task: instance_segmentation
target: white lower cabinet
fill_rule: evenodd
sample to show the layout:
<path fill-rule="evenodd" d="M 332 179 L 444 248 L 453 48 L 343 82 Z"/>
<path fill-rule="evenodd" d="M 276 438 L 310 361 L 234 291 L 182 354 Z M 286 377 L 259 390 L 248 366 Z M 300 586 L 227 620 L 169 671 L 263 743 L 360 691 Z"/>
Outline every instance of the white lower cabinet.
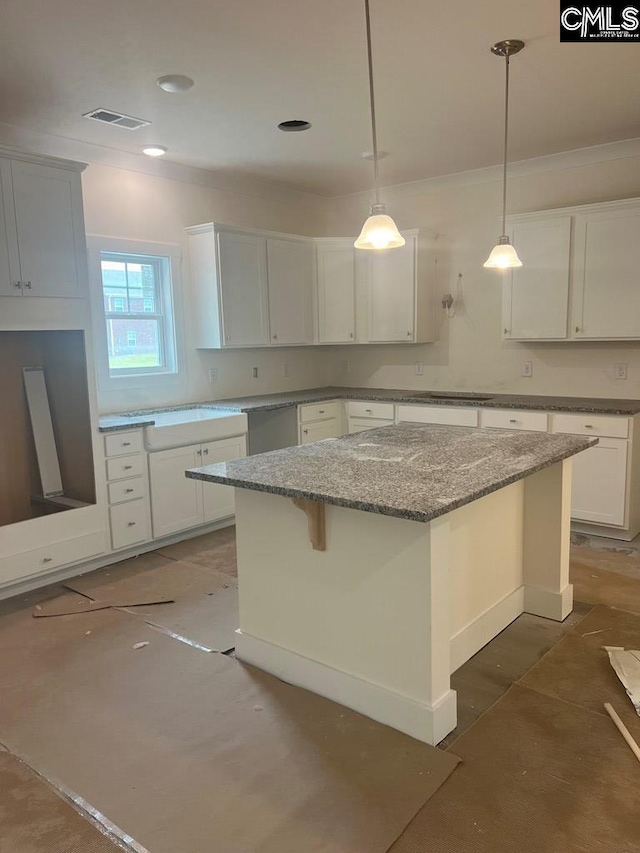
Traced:
<path fill-rule="evenodd" d="M 111 546 L 114 551 L 144 543 L 150 539 L 150 527 L 146 470 L 146 455 L 143 449 L 142 431 L 139 429 L 104 435 L 104 449 L 106 460 L 107 490 L 109 505 L 109 518 L 111 533 Z"/>
<path fill-rule="evenodd" d="M 397 409 L 397 423 L 406 422 L 440 424 L 445 425 L 478 427 L 478 410 L 461 406 L 423 405 L 399 405 Z"/>
<path fill-rule="evenodd" d="M 109 511 L 112 539 L 112 546 L 114 550 L 129 547 L 135 544 L 146 541 L 149 537 L 148 518 L 146 503 L 143 499 L 137 499 L 109 507 Z"/>
<path fill-rule="evenodd" d="M 342 405 L 340 401 L 332 400 L 314 404 L 306 404 L 298 406 L 298 444 L 307 444 L 330 438 L 336 438 L 343 434 L 342 421 Z"/>
<path fill-rule="evenodd" d="M 367 401 L 351 401 L 347 402 L 347 417 L 348 433 L 351 434 L 379 427 L 390 426 L 395 423 L 395 409 L 394 404 L 390 403 Z"/>
<path fill-rule="evenodd" d="M 24 551 L 0 558 L 0 586 L 16 581 L 33 577 L 50 572 L 55 569 L 76 563 L 80 563 L 105 551 L 105 534 L 102 530 L 77 536 L 34 549 Z"/>
<path fill-rule="evenodd" d="M 597 445 L 577 455 L 573 460 L 572 495 L 571 516 L 576 520 L 605 525 L 624 526 L 626 518 L 626 497 L 628 442 L 622 439 L 600 438 Z"/>
<path fill-rule="evenodd" d="M 149 469 L 151 489 L 151 510 L 153 535 L 156 539 L 232 515 L 234 511 L 234 492 L 232 487 L 208 483 L 186 478 L 185 470 L 219 462 L 229 461 L 246 456 L 246 436 L 239 436 L 234 438 L 149 453 Z"/>
<path fill-rule="evenodd" d="M 577 521 L 617 528 L 627 528 L 630 537 L 637 532 L 639 507 L 635 493 L 639 490 L 634 485 L 634 468 L 632 464 L 634 453 L 633 443 L 634 419 L 622 416 L 611 416 L 583 414 L 553 414 L 551 432 L 593 436 L 598 438 L 598 444 L 573 457 L 572 498 L 571 517 Z"/>

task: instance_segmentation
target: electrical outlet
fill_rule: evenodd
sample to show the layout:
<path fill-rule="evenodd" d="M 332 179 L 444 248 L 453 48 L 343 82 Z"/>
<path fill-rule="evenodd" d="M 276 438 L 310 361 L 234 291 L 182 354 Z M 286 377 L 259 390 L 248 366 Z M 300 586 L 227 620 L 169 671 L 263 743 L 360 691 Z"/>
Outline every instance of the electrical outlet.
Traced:
<path fill-rule="evenodd" d="M 254 366 L 252 369 L 253 374 L 253 378 L 258 378 L 258 367 Z"/>
<path fill-rule="evenodd" d="M 425 375 L 424 374 L 424 363 L 420 362 L 416 362 L 415 365 L 415 374 L 419 376 Z"/>
<path fill-rule="evenodd" d="M 340 363 L 340 373 L 343 374 L 348 374 L 350 370 L 349 360 L 345 360 Z"/>
<path fill-rule="evenodd" d="M 627 380 L 627 363 L 616 363 L 614 366 L 614 376 L 616 380 Z"/>
<path fill-rule="evenodd" d="M 288 362 L 284 362 L 282 365 L 282 375 L 285 377 L 291 377 L 292 373 L 292 365 Z"/>
<path fill-rule="evenodd" d="M 213 384 L 218 382 L 219 378 L 218 368 L 209 368 L 208 377 L 208 381 Z"/>
<path fill-rule="evenodd" d="M 522 364 L 521 377 L 531 378 L 533 375 L 533 367 L 531 361 L 527 361 Z"/>

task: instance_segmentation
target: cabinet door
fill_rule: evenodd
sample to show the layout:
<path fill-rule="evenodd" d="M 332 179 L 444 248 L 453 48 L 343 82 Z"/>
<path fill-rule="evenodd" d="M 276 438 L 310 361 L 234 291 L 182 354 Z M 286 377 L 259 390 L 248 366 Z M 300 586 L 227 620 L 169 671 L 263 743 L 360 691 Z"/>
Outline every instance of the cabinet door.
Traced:
<path fill-rule="evenodd" d="M 79 267 L 86 255 L 79 174 L 70 171 L 34 164 L 12 161 L 12 178 L 21 277 L 24 295 L 54 297 L 83 297 L 84 268 Z"/>
<path fill-rule="evenodd" d="M 572 498 L 571 515 L 573 519 L 608 525 L 625 526 L 627 464 L 628 442 L 622 439 L 614 439 L 600 438 L 598 444 L 573 457 Z"/>
<path fill-rule="evenodd" d="M 13 207 L 13 196 L 11 186 L 11 164 L 9 160 L 0 159 L 0 295 L 22 295 L 20 284 L 20 275 L 15 227 L 15 215 Z"/>
<path fill-rule="evenodd" d="M 571 216 L 515 224 L 511 230 L 512 239 L 524 266 L 507 273 L 503 287 L 503 336 L 508 339 L 561 339 L 567 337 L 570 264 Z"/>
<path fill-rule="evenodd" d="M 307 423 L 300 426 L 300 444 L 306 444 L 326 439 L 339 437 L 340 433 L 339 423 L 339 419 L 332 419 L 315 423 Z"/>
<path fill-rule="evenodd" d="M 196 526 L 203 523 L 202 489 L 200 481 L 187 479 L 185 475 L 186 469 L 203 466 L 200 445 L 191 446 L 149 453 L 149 462 L 153 537 L 157 538 Z"/>
<path fill-rule="evenodd" d="M 311 343 L 313 326 L 312 304 L 314 255 L 314 245 L 310 242 L 300 242 L 272 239 L 267 239 L 269 315 L 272 345 Z"/>
<path fill-rule="evenodd" d="M 364 261 L 368 307 L 368 330 L 367 339 L 372 342 L 413 342 L 415 335 L 416 267 L 416 238 L 408 237 L 405 246 L 380 252 L 368 252 Z"/>
<path fill-rule="evenodd" d="M 220 290 L 222 312 L 223 344 L 230 347 L 247 346 L 261 346 L 269 343 L 267 288 L 266 239 L 256 236 L 222 231 L 217 235 Z"/>
<path fill-rule="evenodd" d="M 202 482 L 204 519 L 205 522 L 213 521 L 233 515 L 235 511 L 235 491 L 234 487 L 213 483 Z M 206 443 L 202 445 L 202 464 L 206 465 L 234 460 L 246 456 L 246 440 L 244 436 Z"/>
<path fill-rule="evenodd" d="M 627 209 L 576 216 L 575 231 L 574 281 L 574 336 L 578 338 L 640 338 L 640 213 L 640 209 Z"/>
<path fill-rule="evenodd" d="M 317 294 L 318 316 L 318 339 L 320 343 L 353 343 L 355 338 L 355 250 L 350 239 L 349 241 L 323 242 L 317 244 Z"/>
<path fill-rule="evenodd" d="M 395 425 L 393 420 L 377 418 L 368 418 L 348 417 L 348 433 L 351 434 L 380 427 L 391 426 Z"/>

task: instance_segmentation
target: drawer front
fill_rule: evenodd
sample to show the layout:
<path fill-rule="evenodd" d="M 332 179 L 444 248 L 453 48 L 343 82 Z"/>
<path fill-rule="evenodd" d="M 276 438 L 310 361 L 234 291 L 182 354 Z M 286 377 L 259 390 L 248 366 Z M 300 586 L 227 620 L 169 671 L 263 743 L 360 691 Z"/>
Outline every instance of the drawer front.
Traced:
<path fill-rule="evenodd" d="M 299 421 L 303 423 L 331 418 L 338 418 L 340 413 L 338 401 L 334 400 L 316 404 L 308 404 L 299 406 Z"/>
<path fill-rule="evenodd" d="M 146 507 L 143 499 L 110 507 L 110 516 L 112 540 L 112 545 L 115 550 L 148 540 L 149 533 Z"/>
<path fill-rule="evenodd" d="M 109 501 L 110 504 L 116 504 L 141 498 L 147 494 L 143 477 L 139 477 L 134 479 L 118 481 L 108 485 Z"/>
<path fill-rule="evenodd" d="M 105 436 L 105 455 L 109 457 L 133 453 L 139 453 L 143 450 L 142 434 L 141 430 L 127 432 L 116 432 Z"/>
<path fill-rule="evenodd" d="M 385 403 L 365 401 L 349 401 L 347 404 L 347 412 L 350 417 L 384 419 L 393 421 L 395 413 L 394 410 L 394 404 L 390 403 Z"/>
<path fill-rule="evenodd" d="M 447 425 L 476 427 L 478 423 L 478 410 L 464 407 L 428 406 L 398 406 L 398 423 L 406 422 L 440 424 Z"/>
<path fill-rule="evenodd" d="M 380 427 L 390 426 L 394 426 L 394 421 L 389 419 L 381 419 L 368 417 L 364 418 L 348 417 L 348 432 L 351 434 Z"/>
<path fill-rule="evenodd" d="M 107 479 L 110 481 L 141 476 L 143 472 L 143 459 L 141 455 L 129 457 L 120 457 L 107 460 Z"/>
<path fill-rule="evenodd" d="M 548 428 L 548 418 L 547 413 L 517 410 L 487 409 L 480 410 L 480 426 L 488 428 L 494 428 L 546 432 Z"/>
<path fill-rule="evenodd" d="M 566 433 L 580 435 L 591 435 L 616 438 L 627 438 L 629 434 L 629 418 L 625 417 L 605 416 L 596 416 L 588 414 L 552 414 L 552 433 Z"/>
<path fill-rule="evenodd" d="M 78 563 L 105 552 L 106 548 L 106 538 L 104 530 L 91 533 L 54 543 L 49 546 L 20 553 L 0 559 L 0 585 L 54 570 L 67 565 Z"/>

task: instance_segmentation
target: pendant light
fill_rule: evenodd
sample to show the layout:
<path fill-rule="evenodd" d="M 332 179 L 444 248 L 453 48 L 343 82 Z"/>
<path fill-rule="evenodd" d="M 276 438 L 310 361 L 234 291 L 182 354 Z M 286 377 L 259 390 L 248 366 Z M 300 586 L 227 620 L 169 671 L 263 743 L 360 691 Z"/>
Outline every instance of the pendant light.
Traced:
<path fill-rule="evenodd" d="M 492 268 L 502 270 L 521 267 L 522 263 L 519 258 L 515 249 L 510 243 L 510 239 L 506 233 L 506 210 L 507 176 L 508 128 L 509 90 L 509 65 L 511 56 L 521 51 L 526 44 L 520 40 L 510 39 L 498 42 L 491 47 L 492 54 L 505 58 L 506 70 L 505 102 L 504 151 L 503 184 L 502 234 L 484 264 L 484 268 Z"/>
<path fill-rule="evenodd" d="M 405 245 L 405 240 L 399 232 L 395 223 L 391 217 L 387 215 L 385 205 L 380 202 L 378 165 L 379 155 L 377 143 L 374 91 L 369 0 L 365 0 L 365 9 L 369 78 L 369 83 L 373 152 L 375 191 L 375 202 L 371 207 L 371 214 L 365 223 L 359 236 L 354 245 L 356 249 L 381 250 L 400 247 Z"/>

